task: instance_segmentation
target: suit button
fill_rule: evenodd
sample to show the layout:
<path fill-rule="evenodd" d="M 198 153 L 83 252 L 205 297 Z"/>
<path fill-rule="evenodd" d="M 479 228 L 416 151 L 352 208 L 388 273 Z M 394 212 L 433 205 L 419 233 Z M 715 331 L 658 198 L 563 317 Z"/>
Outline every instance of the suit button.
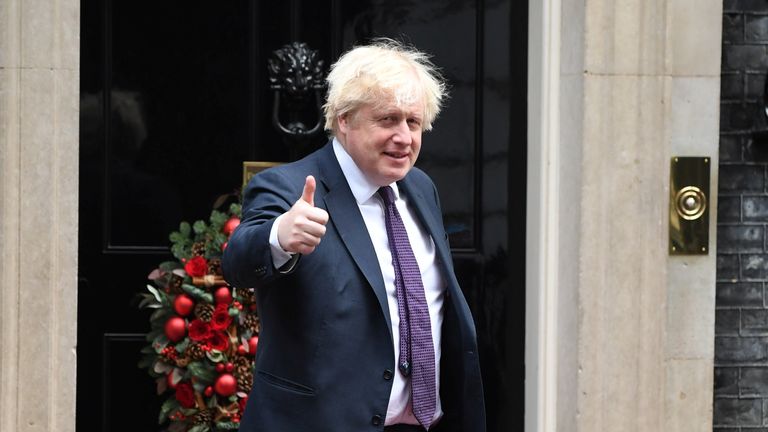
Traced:
<path fill-rule="evenodd" d="M 373 425 L 375 426 L 379 426 L 383 423 L 383 419 L 381 415 L 374 415 L 371 420 Z"/>
<path fill-rule="evenodd" d="M 393 374 L 392 370 L 386 369 L 383 374 L 383 378 L 388 381 L 392 379 L 393 378 Z"/>

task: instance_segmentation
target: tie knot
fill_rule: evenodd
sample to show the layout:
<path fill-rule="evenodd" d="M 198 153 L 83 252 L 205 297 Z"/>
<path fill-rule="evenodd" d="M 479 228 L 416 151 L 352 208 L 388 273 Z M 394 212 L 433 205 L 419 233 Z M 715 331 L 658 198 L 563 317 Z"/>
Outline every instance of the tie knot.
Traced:
<path fill-rule="evenodd" d="M 389 206 L 393 204 L 395 200 L 394 192 L 390 186 L 381 187 L 378 191 L 378 193 L 381 197 L 385 205 Z"/>

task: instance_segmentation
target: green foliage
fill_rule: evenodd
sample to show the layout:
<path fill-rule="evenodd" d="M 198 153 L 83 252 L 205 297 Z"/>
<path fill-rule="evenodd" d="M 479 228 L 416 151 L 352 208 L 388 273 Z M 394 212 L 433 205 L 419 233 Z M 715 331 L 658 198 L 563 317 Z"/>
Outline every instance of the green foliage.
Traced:
<path fill-rule="evenodd" d="M 167 296 L 166 296 L 150 285 L 147 285 L 147 288 L 157 301 L 158 303 L 162 304 L 166 304 L 167 302 Z"/>
<path fill-rule="evenodd" d="M 151 367 L 155 362 L 157 360 L 157 356 L 156 354 L 152 354 L 150 355 L 145 355 L 139 360 L 138 365 L 139 368 L 143 369 Z"/>
<path fill-rule="evenodd" d="M 224 354 L 217 350 L 212 350 L 208 352 L 207 351 L 206 355 L 208 359 L 215 363 L 223 362 L 225 359 Z"/>
<path fill-rule="evenodd" d="M 184 340 L 180 342 L 175 345 L 175 350 L 179 353 L 183 353 L 187 348 L 190 342 L 189 338 L 185 338 Z"/>
<path fill-rule="evenodd" d="M 160 308 L 155 311 L 150 317 L 150 322 L 160 322 L 164 323 L 167 319 L 173 315 L 173 312 L 168 308 Z"/>
<path fill-rule="evenodd" d="M 182 266 L 178 261 L 167 261 L 160 264 L 159 267 L 160 270 L 166 273 L 170 273 L 174 270 L 183 268 L 183 264 Z"/>
<path fill-rule="evenodd" d="M 156 308 L 163 307 L 161 303 L 157 301 L 156 297 L 152 294 L 148 293 L 143 293 L 138 296 L 142 299 L 139 304 L 139 308 Z"/>
<path fill-rule="evenodd" d="M 171 251 L 177 259 L 191 255 L 191 248 L 193 241 L 190 236 L 191 232 L 190 224 L 186 222 L 181 222 L 180 224 L 179 231 L 173 232 L 169 235 L 169 239 L 172 242 Z"/>
<path fill-rule="evenodd" d="M 193 230 L 196 235 L 203 234 L 204 234 L 207 228 L 207 226 L 204 221 L 201 220 L 197 220 L 193 225 Z"/>
<path fill-rule="evenodd" d="M 220 231 L 224 224 L 229 218 L 228 215 L 215 210 L 211 212 L 210 221 L 211 228 L 217 231 Z"/>
<path fill-rule="evenodd" d="M 168 417 L 170 413 L 176 409 L 180 408 L 179 402 L 174 398 L 168 398 L 162 405 L 160 410 L 158 423 L 163 423 Z"/>
<path fill-rule="evenodd" d="M 188 294 L 197 300 L 202 300 L 207 303 L 213 303 L 213 298 L 212 294 L 194 286 L 190 284 L 183 284 L 182 289 Z"/>
<path fill-rule="evenodd" d="M 195 377 L 198 382 L 205 384 L 212 384 L 215 380 L 218 374 L 216 372 L 215 368 L 208 366 L 207 362 L 194 362 L 189 364 L 187 368 L 191 375 L 191 376 Z"/>
<path fill-rule="evenodd" d="M 242 208 L 241 204 L 236 203 L 232 203 L 230 206 L 229 211 L 230 214 L 236 215 L 241 218 L 241 213 Z"/>

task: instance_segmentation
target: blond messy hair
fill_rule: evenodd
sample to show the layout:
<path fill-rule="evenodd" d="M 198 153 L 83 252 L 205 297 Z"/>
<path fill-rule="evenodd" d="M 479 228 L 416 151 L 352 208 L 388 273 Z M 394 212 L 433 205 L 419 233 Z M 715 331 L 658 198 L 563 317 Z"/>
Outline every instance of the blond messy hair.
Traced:
<path fill-rule="evenodd" d="M 392 39 L 380 38 L 369 45 L 356 47 L 342 55 L 337 62 L 333 65 L 327 78 L 328 86 L 327 101 L 323 107 L 326 121 L 325 129 L 335 133 L 338 127 L 338 117 L 354 111 L 364 105 L 379 106 L 394 100 L 398 107 L 405 107 L 419 98 L 424 101 L 424 113 L 423 126 L 424 130 L 430 130 L 433 122 L 439 113 L 446 94 L 446 86 L 443 78 L 427 54 Z M 413 74 L 417 76 L 417 82 L 413 81 Z"/>

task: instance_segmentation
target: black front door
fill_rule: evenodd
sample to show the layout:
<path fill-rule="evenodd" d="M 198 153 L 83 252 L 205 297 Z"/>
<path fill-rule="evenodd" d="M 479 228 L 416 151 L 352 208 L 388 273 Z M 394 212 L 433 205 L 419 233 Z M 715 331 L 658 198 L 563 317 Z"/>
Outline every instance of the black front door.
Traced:
<path fill-rule="evenodd" d="M 168 235 L 183 220 L 207 219 L 217 197 L 237 190 L 241 182 L 243 161 L 290 161 L 326 142 L 322 135 L 299 148 L 284 140 L 272 125 L 272 94 L 268 86 L 267 61 L 278 47 L 300 40 L 318 51 L 326 66 L 352 45 L 380 35 L 401 39 L 431 53 L 449 81 L 451 98 L 431 132 L 425 135 L 418 165 L 432 176 L 439 188 L 458 276 L 474 314 L 479 335 L 490 431 L 523 430 L 525 164 L 527 3 L 508 0 L 289 1 L 285 2 L 234 1 L 217 3 L 83 0 L 81 23 L 81 117 L 77 431 L 160 431 L 156 421 L 161 399 L 156 394 L 154 382 L 136 366 L 148 326 L 148 314 L 136 308 L 135 295 L 145 290 L 148 272 L 170 257 Z"/>

